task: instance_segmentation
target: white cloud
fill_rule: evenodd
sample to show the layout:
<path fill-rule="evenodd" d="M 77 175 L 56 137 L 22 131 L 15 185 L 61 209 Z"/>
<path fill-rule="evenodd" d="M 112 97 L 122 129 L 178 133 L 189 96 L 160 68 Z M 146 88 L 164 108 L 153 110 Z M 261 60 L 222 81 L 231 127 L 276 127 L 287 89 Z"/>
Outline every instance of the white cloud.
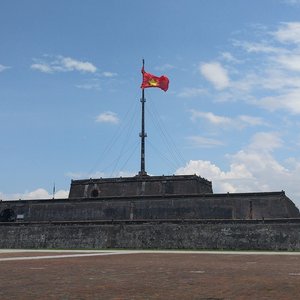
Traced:
<path fill-rule="evenodd" d="M 97 69 L 93 64 L 89 62 L 85 62 L 76 60 L 69 57 L 60 57 L 62 65 L 65 69 L 72 71 L 75 70 L 85 72 L 89 72 L 93 73 L 96 72 Z"/>
<path fill-rule="evenodd" d="M 241 122 L 239 123 L 244 123 L 246 125 L 254 126 L 267 125 L 267 124 L 263 119 L 259 117 L 255 117 L 246 115 L 239 115 L 237 119 Z"/>
<path fill-rule="evenodd" d="M 114 176 L 119 177 L 132 177 L 137 175 L 138 174 L 128 171 L 120 171 Z"/>
<path fill-rule="evenodd" d="M 285 22 L 287 23 L 282 23 L 280 27 L 277 31 L 273 33 L 274 37 L 279 41 L 283 43 L 290 43 L 299 44 L 300 42 L 300 22 Z"/>
<path fill-rule="evenodd" d="M 101 123 L 105 123 L 118 124 L 119 123 L 119 119 L 116 113 L 108 111 L 103 113 L 102 113 L 97 116 L 96 121 L 97 122 Z"/>
<path fill-rule="evenodd" d="M 252 178 L 252 174 L 246 170 L 244 166 L 239 164 L 231 164 L 230 171 L 226 172 L 222 171 L 219 167 L 209 161 L 196 160 L 190 160 L 186 165 L 186 166 L 177 170 L 176 174 L 197 174 L 211 180 L 217 179 L 218 180 L 226 180 Z"/>
<path fill-rule="evenodd" d="M 0 195 L 2 200 L 16 200 L 23 199 L 21 200 L 41 199 L 49 199 L 53 198 L 53 194 L 48 193 L 48 191 L 42 188 L 38 188 L 38 189 L 29 192 L 12 194 L 4 195 L 6 194 L 0 193 Z M 69 191 L 65 190 L 57 190 L 59 191 L 55 192 L 55 198 L 67 198 L 69 194 Z"/>
<path fill-rule="evenodd" d="M 271 45 L 264 43 L 249 42 L 241 41 L 234 41 L 234 46 L 240 47 L 244 49 L 246 52 L 251 53 L 266 53 L 264 54 L 279 53 L 284 52 L 284 50 L 278 47 L 275 47 Z"/>
<path fill-rule="evenodd" d="M 209 122 L 211 124 L 216 126 L 229 127 L 235 127 L 241 129 L 247 126 L 266 126 L 267 124 L 262 118 L 245 115 L 240 115 L 234 118 L 231 118 L 217 115 L 211 112 L 203 112 L 192 109 L 188 111 L 191 113 L 191 121 L 195 121 L 200 118 L 205 120 Z"/>
<path fill-rule="evenodd" d="M 221 58 L 225 60 L 226 61 L 234 63 L 240 63 L 241 61 L 235 58 L 231 53 L 227 52 L 222 52 L 221 54 Z"/>
<path fill-rule="evenodd" d="M 85 83 L 83 84 L 79 84 L 75 86 L 78 88 L 88 90 L 101 90 L 101 88 L 99 83 Z"/>
<path fill-rule="evenodd" d="M 202 148 L 210 148 L 223 145 L 223 144 L 224 143 L 219 140 L 214 139 L 205 137 L 197 136 L 191 136 L 186 138 L 192 143 L 193 147 Z"/>
<path fill-rule="evenodd" d="M 264 78 L 257 76 L 256 75 L 256 79 L 252 82 L 255 83 L 251 86 L 257 85 L 255 86 L 261 85 L 261 87 L 268 90 L 280 91 L 287 91 L 295 88 L 299 88 L 300 84 L 300 77 L 294 74 L 290 74 L 290 73 L 287 75 L 285 70 L 277 69 L 273 67 L 266 70 Z M 274 61 L 277 66 L 278 66 L 277 57 L 274 57 Z"/>
<path fill-rule="evenodd" d="M 257 133 L 252 137 L 251 142 L 248 147 L 251 149 L 260 150 L 262 150 L 270 152 L 277 148 L 280 148 L 283 144 L 282 140 L 277 132 L 261 132 Z"/>
<path fill-rule="evenodd" d="M 31 67 L 31 69 L 43 72 L 44 73 L 53 73 L 54 71 L 49 65 L 40 63 L 35 63 L 37 64 L 32 64 Z"/>
<path fill-rule="evenodd" d="M 58 190 L 57 192 L 56 190 L 54 197 L 57 199 L 61 199 L 68 198 L 69 194 L 69 190 Z"/>
<path fill-rule="evenodd" d="M 35 59 L 35 63 L 31 65 L 31 69 L 32 69 L 46 73 L 63 72 L 77 71 L 85 73 L 87 72 L 90 73 L 95 73 L 97 70 L 96 66 L 89 62 L 80 61 L 69 57 L 57 56 L 55 56 L 51 61 L 43 60 L 39 60 Z"/>
<path fill-rule="evenodd" d="M 213 185 L 214 192 L 238 192 L 239 188 L 235 182 L 242 182 L 250 180 L 254 180 L 252 174 L 246 169 L 244 165 L 236 164 L 232 164 L 228 172 L 223 171 L 217 166 L 209 161 L 197 160 L 192 160 L 187 163 L 185 167 L 179 168 L 176 172 L 177 175 L 181 174 L 186 175 L 192 174 L 196 174 L 209 180 L 212 181 Z M 245 190 L 246 193 L 249 190 Z"/>
<path fill-rule="evenodd" d="M 214 62 L 200 65 L 200 69 L 205 77 L 213 83 L 217 90 L 214 95 L 209 95 L 214 97 L 214 101 L 242 101 L 268 110 L 272 112 L 276 110 L 291 114 L 300 114 L 300 34 L 300 22 L 280 23 L 277 30 L 270 32 L 266 28 L 260 29 L 260 39 L 263 42 L 249 41 L 234 41 L 234 46 L 240 47 L 245 52 L 237 52 L 242 57 L 243 65 L 240 64 L 240 69 L 236 69 L 235 61 L 231 61 L 231 54 L 227 52 L 222 52 L 222 57 L 227 60 L 227 66 L 234 78 L 229 80 L 227 73 L 223 76 L 225 79 L 219 81 L 213 78 L 212 66 L 219 63 Z M 249 120 L 241 119 L 245 126 Z M 219 66 L 226 71 L 220 64 Z M 261 37 L 265 34 L 265 38 Z M 226 87 L 225 91 L 222 90 Z"/>
<path fill-rule="evenodd" d="M 290 55 L 281 55 L 277 57 L 276 56 L 276 61 L 283 67 L 289 70 L 294 71 L 300 71 L 300 55 L 298 54 L 293 54 L 295 55 L 288 54 Z"/>
<path fill-rule="evenodd" d="M 212 62 L 208 63 L 204 63 L 200 65 L 199 69 L 201 73 L 208 81 L 212 83 L 214 87 L 218 90 L 221 90 L 229 86 L 229 79 L 227 71 L 219 62 Z"/>
<path fill-rule="evenodd" d="M 0 65 L 0 72 L 2 72 L 6 70 L 11 68 L 12 67 L 2 65 L 1 63 Z"/>
<path fill-rule="evenodd" d="M 110 77 L 108 78 L 114 77 L 118 75 L 117 73 L 105 71 L 106 72 L 102 72 L 101 75 L 105 77 Z"/>
<path fill-rule="evenodd" d="M 282 95 L 278 95 L 263 97 L 261 100 L 257 101 L 257 105 L 261 106 L 271 111 L 280 110 L 284 110 L 292 114 L 300 114 L 300 89 L 293 89 L 295 90 L 287 91 L 288 92 L 282 91 Z"/>
<path fill-rule="evenodd" d="M 253 73 L 248 73 L 250 74 L 245 74 L 245 76 L 234 81 L 231 81 L 230 90 L 230 91 L 236 98 L 240 96 L 244 98 L 250 93 L 252 88 L 259 86 L 261 83 L 261 78 L 257 78 L 259 76 Z"/>
<path fill-rule="evenodd" d="M 191 120 L 194 121 L 198 118 L 202 118 L 205 119 L 211 123 L 217 125 L 231 124 L 231 119 L 227 117 L 221 116 L 219 116 L 211 112 L 207 112 L 197 111 L 193 109 L 190 110 L 191 114 Z"/>
<path fill-rule="evenodd" d="M 260 191 L 264 192 L 285 190 L 287 195 L 300 207 L 300 192 L 299 188 L 300 174 L 300 161 L 295 158 L 290 158 L 280 163 L 274 156 L 272 152 L 276 149 L 282 147 L 284 143 L 280 138 L 277 133 L 271 132 L 259 132 L 253 136 L 251 141 L 248 146 L 236 152 L 235 154 L 226 156 L 230 163 L 229 170 L 223 170 L 215 164 L 209 161 L 197 160 L 191 160 L 185 166 L 178 169 L 175 174 L 197 174 L 212 181 L 214 192 L 220 193 L 231 192 L 251 192 Z"/>
<path fill-rule="evenodd" d="M 178 95 L 178 97 L 187 98 L 197 97 L 207 93 L 206 90 L 205 90 L 201 88 L 184 88 Z"/>

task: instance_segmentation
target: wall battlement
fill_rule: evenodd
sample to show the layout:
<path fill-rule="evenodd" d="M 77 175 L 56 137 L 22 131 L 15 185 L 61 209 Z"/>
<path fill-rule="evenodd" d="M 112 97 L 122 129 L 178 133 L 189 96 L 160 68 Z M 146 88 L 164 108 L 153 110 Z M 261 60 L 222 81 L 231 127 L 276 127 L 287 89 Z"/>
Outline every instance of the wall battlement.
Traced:
<path fill-rule="evenodd" d="M 77 180 L 72 180 L 70 190 L 69 197 L 70 199 L 77 198 L 89 198 L 112 197 L 124 196 L 159 195 L 174 195 L 197 194 L 202 194 L 213 193 L 211 182 L 197 175 L 176 175 L 172 176 L 140 176 L 130 177 L 108 178 Z"/>
<path fill-rule="evenodd" d="M 272 250 L 300 250 L 299 224 L 300 220 L 299 210 L 291 200 L 286 196 L 284 191 L 276 192 L 234 193 L 214 194 L 211 182 L 196 175 L 185 176 L 141 176 L 122 178 L 72 180 L 69 198 L 57 199 L 0 201 L 0 245 L 3 248 L 134 248 L 215 249 L 249 249 Z"/>
<path fill-rule="evenodd" d="M 271 192 L 266 193 L 210 194 L 173 195 L 137 196 L 115 197 L 89 198 L 59 199 L 35 200 L 4 201 L 0 202 L 0 220 L 5 221 L 76 221 L 99 220 L 132 220 L 179 219 L 253 219 L 276 218 L 295 218 L 299 217 L 299 211 L 292 201 L 286 196 L 284 192 Z"/>

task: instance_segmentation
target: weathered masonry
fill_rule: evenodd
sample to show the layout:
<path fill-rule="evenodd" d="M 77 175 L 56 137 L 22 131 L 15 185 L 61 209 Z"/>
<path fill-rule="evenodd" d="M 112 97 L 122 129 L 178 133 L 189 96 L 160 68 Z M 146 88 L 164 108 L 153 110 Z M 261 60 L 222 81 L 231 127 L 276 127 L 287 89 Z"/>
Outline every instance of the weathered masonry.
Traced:
<path fill-rule="evenodd" d="M 97 198 L 110 197 L 131 196 L 178 195 L 188 195 L 211 194 L 213 193 L 211 182 L 197 175 L 179 175 L 175 176 L 140 176 L 120 178 L 108 178 L 79 180 L 72 180 L 69 196 L 70 199 L 75 198 Z"/>
<path fill-rule="evenodd" d="M 1 223 L 0 228 L 0 248 L 39 248 L 92 249 L 118 248 L 139 249 L 212 249 L 235 250 L 279 250 L 300 251 L 300 219 L 282 219 L 280 220 L 247 220 L 215 221 L 193 220 L 184 221 L 178 220 L 145 222 L 144 221 L 68 222 L 22 223 Z"/>
<path fill-rule="evenodd" d="M 284 192 L 234 193 L 213 194 L 211 182 L 194 174 L 190 176 L 139 176 L 127 178 L 93 179 L 72 181 L 68 199 L 57 199 L 4 201 L 0 201 L 0 247 L 7 248 L 131 248 L 222 249 L 300 250 L 300 225 L 299 210 Z"/>
<path fill-rule="evenodd" d="M 0 221 L 27 221 L 31 222 L 42 221 L 85 221 L 108 220 L 144 220 L 167 219 L 255 219 L 278 218 L 294 218 L 299 217 L 299 212 L 295 205 L 283 192 L 253 193 L 238 193 L 212 194 L 211 182 L 195 175 L 190 176 L 142 177 L 72 181 L 69 199 L 61 199 L 2 201 L 0 204 Z"/>

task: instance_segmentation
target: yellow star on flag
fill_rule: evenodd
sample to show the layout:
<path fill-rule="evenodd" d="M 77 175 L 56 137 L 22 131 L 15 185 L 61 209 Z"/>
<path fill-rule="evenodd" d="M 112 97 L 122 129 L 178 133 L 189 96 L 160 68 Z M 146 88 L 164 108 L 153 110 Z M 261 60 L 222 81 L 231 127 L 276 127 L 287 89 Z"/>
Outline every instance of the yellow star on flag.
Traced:
<path fill-rule="evenodd" d="M 154 86 L 158 86 L 158 81 L 153 78 L 148 81 L 149 85 Z"/>

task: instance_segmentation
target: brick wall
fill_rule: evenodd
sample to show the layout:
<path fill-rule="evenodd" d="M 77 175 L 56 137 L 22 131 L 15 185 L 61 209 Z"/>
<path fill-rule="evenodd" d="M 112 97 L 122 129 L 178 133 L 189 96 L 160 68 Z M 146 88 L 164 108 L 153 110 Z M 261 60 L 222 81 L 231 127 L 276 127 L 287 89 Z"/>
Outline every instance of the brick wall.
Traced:
<path fill-rule="evenodd" d="M 290 250 L 288 251 L 300 250 L 300 224 L 299 220 L 285 222 L 265 222 L 249 221 L 244 223 L 240 221 L 224 222 L 164 222 L 149 222 L 141 223 L 137 222 L 127 223 L 118 222 L 120 223 L 92 224 L 24 224 L 8 223 L 0 225 L 0 248 L 70 248 L 87 249 L 96 248 L 100 249 L 111 248 L 156 249 L 213 249 L 236 250 Z"/>

